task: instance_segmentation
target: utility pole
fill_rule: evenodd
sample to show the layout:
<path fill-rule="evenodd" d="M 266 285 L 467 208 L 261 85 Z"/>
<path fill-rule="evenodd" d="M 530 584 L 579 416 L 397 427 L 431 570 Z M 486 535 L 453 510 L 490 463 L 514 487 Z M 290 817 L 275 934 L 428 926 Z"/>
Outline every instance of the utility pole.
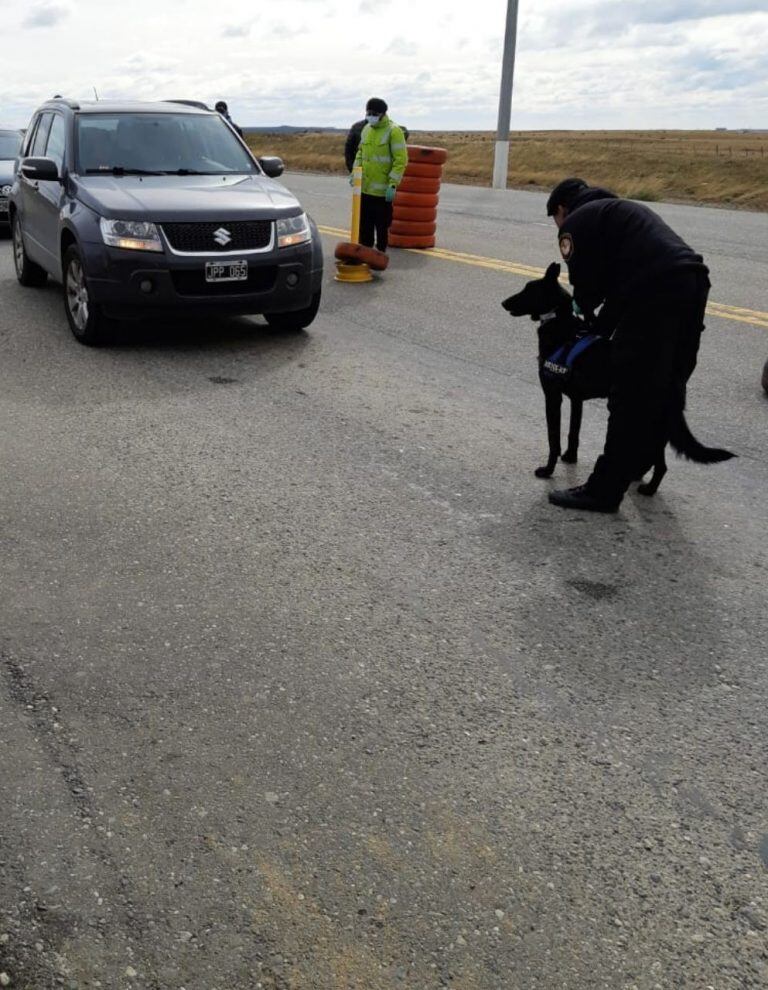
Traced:
<path fill-rule="evenodd" d="M 506 189 L 507 181 L 512 94 L 516 43 L 518 10 L 518 0 L 508 0 L 501 80 L 497 134 L 494 159 L 492 188 Z"/>

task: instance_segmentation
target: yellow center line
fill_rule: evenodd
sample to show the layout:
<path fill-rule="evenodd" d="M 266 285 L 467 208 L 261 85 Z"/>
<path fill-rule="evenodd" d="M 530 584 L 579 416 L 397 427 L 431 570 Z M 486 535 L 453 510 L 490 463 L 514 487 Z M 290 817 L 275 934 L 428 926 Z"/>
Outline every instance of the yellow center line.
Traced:
<path fill-rule="evenodd" d="M 418 249 L 404 249 L 414 254 L 491 270 L 534 278 L 543 276 L 544 269 L 519 263 L 438 248 L 428 250 Z M 768 329 L 768 313 L 710 301 L 707 308 L 708 315 Z M 349 231 L 337 228 L 324 226 L 317 226 L 321 233 L 348 239 Z M 566 283 L 565 277 L 560 280 Z"/>

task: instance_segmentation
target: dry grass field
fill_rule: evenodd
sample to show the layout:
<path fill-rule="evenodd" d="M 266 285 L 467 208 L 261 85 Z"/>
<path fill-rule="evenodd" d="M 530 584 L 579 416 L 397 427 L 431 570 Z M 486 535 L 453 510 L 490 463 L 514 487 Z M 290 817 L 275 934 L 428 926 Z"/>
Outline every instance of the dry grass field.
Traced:
<path fill-rule="evenodd" d="M 558 132 L 517 132 L 511 137 L 509 187 L 549 189 L 565 175 L 580 175 L 595 185 L 603 185 L 626 197 L 650 201 L 680 201 L 768 211 L 768 134 L 708 131 L 704 132 L 662 131 L 566 131 Z M 281 155 L 289 170 L 344 174 L 343 148 L 345 135 L 340 133 L 306 131 L 293 134 L 252 134 L 249 140 L 256 153 Z M 450 156 L 444 171 L 445 181 L 475 185 L 490 185 L 495 137 L 491 132 L 412 132 L 408 143 L 446 147 Z"/>

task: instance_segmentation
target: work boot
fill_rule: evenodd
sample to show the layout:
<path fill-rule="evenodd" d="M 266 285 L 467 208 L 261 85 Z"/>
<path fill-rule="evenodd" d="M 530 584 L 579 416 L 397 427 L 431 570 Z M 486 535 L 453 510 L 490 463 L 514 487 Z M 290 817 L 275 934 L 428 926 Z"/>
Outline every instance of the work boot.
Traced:
<path fill-rule="evenodd" d="M 582 485 L 573 488 L 553 491 L 549 493 L 549 501 L 553 504 L 563 508 L 570 508 L 603 513 L 614 513 L 618 511 L 620 500 L 611 500 L 599 497 L 590 492 L 587 485 Z"/>

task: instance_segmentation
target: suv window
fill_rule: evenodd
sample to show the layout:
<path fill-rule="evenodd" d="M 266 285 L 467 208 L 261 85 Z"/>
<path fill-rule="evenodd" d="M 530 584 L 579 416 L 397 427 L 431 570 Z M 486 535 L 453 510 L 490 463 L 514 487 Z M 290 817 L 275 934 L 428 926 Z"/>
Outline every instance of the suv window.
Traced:
<path fill-rule="evenodd" d="M 53 116 L 53 113 L 45 113 L 41 115 L 28 155 L 32 157 L 41 157 L 43 156 Z"/>
<path fill-rule="evenodd" d="M 28 129 L 24 137 L 24 141 L 21 154 L 24 158 L 29 155 L 36 131 L 36 127 L 40 120 L 40 115 L 33 118 Z"/>
<path fill-rule="evenodd" d="M 258 168 L 229 127 L 218 115 L 159 113 L 80 114 L 77 118 L 77 166 L 80 173 L 111 172 L 115 170 L 159 172 L 165 174 L 206 174 L 259 173 Z"/>
<path fill-rule="evenodd" d="M 49 135 L 45 156 L 55 161 L 60 173 L 62 168 L 64 158 L 66 129 L 64 118 L 59 114 L 55 114 Z"/>

